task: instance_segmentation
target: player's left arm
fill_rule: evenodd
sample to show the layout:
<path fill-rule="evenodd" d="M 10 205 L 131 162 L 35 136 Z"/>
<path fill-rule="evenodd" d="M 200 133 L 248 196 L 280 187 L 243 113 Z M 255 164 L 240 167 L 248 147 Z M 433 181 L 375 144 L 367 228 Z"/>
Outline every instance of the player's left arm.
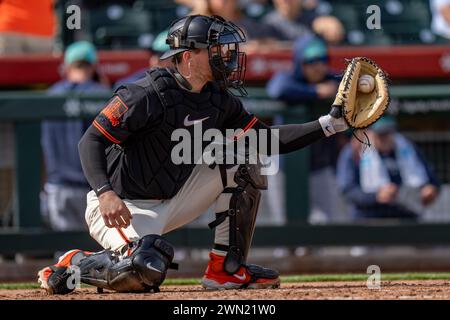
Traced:
<path fill-rule="evenodd" d="M 298 150 L 307 146 L 326 136 L 318 120 L 313 121 L 301 124 L 292 124 L 269 126 L 262 121 L 258 119 L 254 127 L 258 136 L 264 131 L 260 130 L 266 130 L 272 135 L 277 130 L 279 148 L 278 153 L 280 154 L 284 154 Z M 266 150 L 268 155 L 273 155 L 271 139 L 267 139 L 267 145 Z M 266 153 L 262 150 L 259 150 L 260 153 Z"/>
<path fill-rule="evenodd" d="M 295 151 L 305 147 L 319 140 L 319 139 L 333 135 L 338 132 L 347 130 L 348 126 L 342 117 L 336 118 L 329 114 L 321 117 L 317 120 L 300 124 L 292 124 L 269 126 L 245 110 L 240 100 L 234 99 L 230 106 L 231 108 L 226 128 L 242 128 L 242 133 L 234 138 L 239 139 L 245 136 L 249 130 L 255 130 L 257 137 L 264 129 L 266 133 L 274 134 L 276 129 L 279 142 L 279 153 L 283 154 Z M 272 155 L 271 144 L 271 139 L 266 139 L 268 144 L 265 148 L 266 152 L 258 151 Z"/>

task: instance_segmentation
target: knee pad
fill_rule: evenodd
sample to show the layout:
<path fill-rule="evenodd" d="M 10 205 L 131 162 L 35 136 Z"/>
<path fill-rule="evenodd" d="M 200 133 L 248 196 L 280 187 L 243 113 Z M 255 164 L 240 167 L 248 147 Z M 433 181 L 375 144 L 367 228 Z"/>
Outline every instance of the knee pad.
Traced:
<path fill-rule="evenodd" d="M 261 196 L 260 189 L 267 189 L 267 177 L 260 174 L 260 165 L 253 165 L 245 164 L 239 166 L 234 176 L 234 180 L 238 186 L 232 187 L 226 187 L 223 193 L 231 193 L 230 205 L 227 211 L 216 213 L 216 220 L 208 225 L 213 228 L 224 222 L 227 217 L 229 218 L 229 246 L 215 245 L 216 249 L 228 251 L 224 263 L 224 268 L 226 272 L 233 274 L 238 271 L 242 264 L 244 264 L 248 254 L 252 239 Z"/>
<path fill-rule="evenodd" d="M 255 189 L 262 190 L 266 190 L 268 186 L 268 181 L 266 175 L 261 175 L 260 170 L 261 172 L 261 164 L 255 164 L 253 165 L 249 164 L 245 164 L 239 166 L 234 177 L 234 181 L 240 186 L 245 186 L 250 183 Z"/>
<path fill-rule="evenodd" d="M 168 269 L 171 268 L 177 269 L 177 265 L 172 263 L 174 252 L 173 246 L 160 236 L 156 235 L 147 235 L 140 239 L 137 244 L 130 257 L 134 268 L 141 278 L 143 283 L 149 287 L 158 288 L 165 279 Z"/>
<path fill-rule="evenodd" d="M 133 249 L 131 255 L 122 259 L 117 253 L 107 250 L 94 254 L 82 260 L 79 266 L 81 273 L 81 282 L 101 288 L 122 292 L 138 292 L 159 291 L 159 287 L 165 279 L 168 268 L 176 268 L 176 265 L 172 263 L 174 253 L 173 248 L 168 242 L 158 235 L 147 235 L 132 244 Z"/>

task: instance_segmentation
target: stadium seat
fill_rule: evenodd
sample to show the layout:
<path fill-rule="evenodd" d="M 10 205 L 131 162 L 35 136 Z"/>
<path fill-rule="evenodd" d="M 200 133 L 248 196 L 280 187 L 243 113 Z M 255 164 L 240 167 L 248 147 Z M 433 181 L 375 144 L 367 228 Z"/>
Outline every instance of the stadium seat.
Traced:
<path fill-rule="evenodd" d="M 430 29 L 431 19 L 429 0 L 387 0 L 375 2 L 371 0 L 360 0 L 356 1 L 342 0 L 323 0 L 319 7 L 327 12 L 321 14 L 335 15 L 343 24 L 346 31 L 346 40 L 344 44 L 357 45 L 385 45 L 421 43 L 425 44 L 442 43 L 450 43 L 450 41 L 434 35 Z M 87 10 L 86 19 L 88 30 L 84 32 L 84 38 L 91 39 L 100 48 L 137 48 L 148 47 L 154 36 L 167 29 L 169 23 L 181 15 L 186 14 L 186 7 L 176 4 L 174 0 L 128 0 L 124 1 L 104 2 L 96 1 L 96 5 Z M 381 30 L 369 30 L 366 25 L 368 17 L 367 8 L 373 4 L 379 5 L 381 14 Z M 254 18 L 259 19 L 272 9 L 273 5 L 248 5 L 244 10 L 245 14 Z"/>
<path fill-rule="evenodd" d="M 89 30 L 93 40 L 94 44 L 100 48 L 110 47 L 119 48 L 128 48 L 139 47 L 139 38 L 143 35 L 152 33 L 151 26 L 152 24 L 151 17 L 146 11 L 140 10 L 126 6 L 112 5 L 104 8 L 94 9 L 89 11 Z"/>
<path fill-rule="evenodd" d="M 347 34 L 347 39 L 349 44 L 387 45 L 391 44 L 432 43 L 440 43 L 444 41 L 433 35 L 430 29 L 431 21 L 431 14 L 428 0 L 388 0 L 375 3 L 370 0 L 365 0 L 355 1 L 351 4 L 344 0 L 333 0 L 332 5 L 333 10 L 332 14 L 338 17 L 343 23 L 346 28 Z M 374 4 L 379 5 L 381 16 L 381 30 L 369 30 L 366 26 L 366 22 L 368 17 L 367 8 Z"/>
<path fill-rule="evenodd" d="M 179 17 L 179 13 L 177 9 L 178 5 L 172 0 L 139 0 L 142 4 L 142 10 L 145 10 L 151 17 L 152 23 L 151 27 L 153 32 L 157 34 L 167 29 L 171 22 Z"/>
<path fill-rule="evenodd" d="M 383 28 L 397 44 L 418 43 L 430 43 L 434 42 L 434 38 L 430 30 L 431 16 L 428 2 L 420 0 L 405 0 L 399 1 L 387 1 L 385 5 L 383 6 L 381 19 Z M 388 4 L 398 3 L 398 6 Z"/>

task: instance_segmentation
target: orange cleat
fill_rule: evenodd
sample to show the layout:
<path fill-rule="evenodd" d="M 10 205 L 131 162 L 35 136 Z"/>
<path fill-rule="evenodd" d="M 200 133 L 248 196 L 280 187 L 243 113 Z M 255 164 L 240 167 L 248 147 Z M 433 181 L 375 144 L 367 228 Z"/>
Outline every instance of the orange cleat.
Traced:
<path fill-rule="evenodd" d="M 66 294 L 72 292 L 75 288 L 75 286 L 69 286 L 68 281 L 72 273 L 68 268 L 73 265 L 77 265 L 81 260 L 92 253 L 87 251 L 83 251 L 78 249 L 74 249 L 67 252 L 60 257 L 55 265 L 49 266 L 42 269 L 38 272 L 38 283 L 40 283 L 40 287 L 46 290 L 48 294 Z"/>
<path fill-rule="evenodd" d="M 202 280 L 202 286 L 206 289 L 213 290 L 236 289 L 248 289 L 246 288 L 254 289 L 277 288 L 280 286 L 280 282 L 279 273 L 274 270 L 251 264 L 242 266 L 236 273 L 232 274 L 227 273 L 223 268 L 225 257 L 211 252 L 210 255 L 210 260 Z"/>

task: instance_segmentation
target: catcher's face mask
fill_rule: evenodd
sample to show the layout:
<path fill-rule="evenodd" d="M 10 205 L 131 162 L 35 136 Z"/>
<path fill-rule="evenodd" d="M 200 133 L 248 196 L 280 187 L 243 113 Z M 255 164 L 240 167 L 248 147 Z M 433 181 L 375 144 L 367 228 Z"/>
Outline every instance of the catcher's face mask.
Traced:
<path fill-rule="evenodd" d="M 210 44 L 208 47 L 209 61 L 214 78 L 221 86 L 234 89 L 236 90 L 239 96 L 246 96 L 247 92 L 243 86 L 245 75 L 246 57 L 245 53 L 239 50 L 239 43 L 246 41 L 245 36 L 241 29 L 232 23 L 230 22 L 226 22 L 220 18 L 213 22 L 210 28 L 209 33 Z"/>
<path fill-rule="evenodd" d="M 165 59 L 175 54 L 196 48 L 208 50 L 209 63 L 211 68 L 213 78 L 222 88 L 230 90 L 234 95 L 241 96 L 246 96 L 247 92 L 243 86 L 244 83 L 246 56 L 244 52 L 239 51 L 239 44 L 246 41 L 246 37 L 241 29 L 231 22 L 229 22 L 218 16 L 214 16 L 210 17 L 198 15 L 194 15 L 177 20 L 171 25 L 166 43 L 172 48 L 160 58 Z"/>

